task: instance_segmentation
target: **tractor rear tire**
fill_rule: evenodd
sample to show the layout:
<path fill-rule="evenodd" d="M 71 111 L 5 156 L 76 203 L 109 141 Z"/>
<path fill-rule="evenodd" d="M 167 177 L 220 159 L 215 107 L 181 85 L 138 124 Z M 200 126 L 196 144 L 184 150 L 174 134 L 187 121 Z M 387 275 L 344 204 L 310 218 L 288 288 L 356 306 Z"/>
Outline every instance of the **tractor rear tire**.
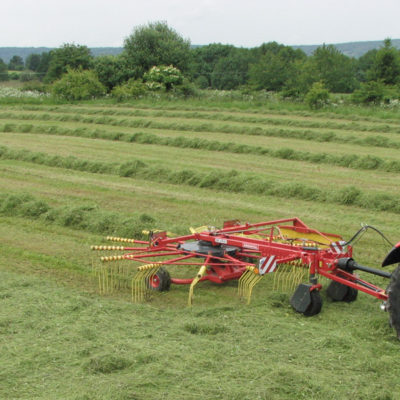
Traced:
<path fill-rule="evenodd" d="M 155 274 L 149 279 L 148 284 L 149 289 L 156 291 L 167 291 L 170 289 L 171 281 L 170 275 L 169 273 L 165 268 L 161 267 L 157 272 L 156 274 Z"/>
<path fill-rule="evenodd" d="M 397 336 L 400 340 L 400 264 L 393 272 L 391 276 L 391 281 L 386 290 L 388 296 L 387 305 L 387 310 L 389 313 L 389 321 L 391 326 L 397 331 Z"/>
<path fill-rule="evenodd" d="M 322 298 L 318 290 L 314 290 L 310 292 L 311 298 L 311 302 L 307 309 L 303 313 L 303 315 L 308 317 L 316 315 L 320 313 L 322 306 Z"/>

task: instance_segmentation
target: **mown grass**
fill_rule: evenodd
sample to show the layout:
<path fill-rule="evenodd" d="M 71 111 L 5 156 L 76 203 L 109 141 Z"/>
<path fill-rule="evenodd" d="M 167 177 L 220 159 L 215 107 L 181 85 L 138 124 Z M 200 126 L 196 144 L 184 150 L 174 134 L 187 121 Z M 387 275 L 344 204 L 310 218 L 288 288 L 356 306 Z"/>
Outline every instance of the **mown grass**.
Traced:
<path fill-rule="evenodd" d="M 290 115 L 285 118 L 279 118 L 275 115 L 271 116 L 259 116 L 239 115 L 236 113 L 227 114 L 223 113 L 188 112 L 184 112 L 160 110 L 136 109 L 104 108 L 64 107 L 49 107 L 47 110 L 54 115 L 61 114 L 59 118 L 65 118 L 64 114 L 69 113 L 73 113 L 76 119 L 76 115 L 89 115 L 113 117 L 113 116 L 155 118 L 159 121 L 175 121 L 190 120 L 194 123 L 198 123 L 204 120 L 209 120 L 236 123 L 244 123 L 249 126 L 257 124 L 276 126 L 291 126 L 301 128 L 314 128 L 366 132 L 374 131 L 393 133 L 400 133 L 397 120 L 381 122 L 368 120 L 362 123 L 353 121 L 338 122 L 327 119 L 319 120 L 312 118 L 297 119 Z M 36 107 L 25 107 L 25 110 L 46 111 L 45 109 Z"/>
<path fill-rule="evenodd" d="M 377 169 L 389 172 L 400 172 L 400 162 L 396 160 L 385 160 L 381 157 L 369 154 L 362 156 L 353 153 L 339 154 L 326 153 L 318 151 L 318 153 L 313 152 L 301 151 L 297 149 L 285 147 L 274 149 L 268 147 L 247 145 L 233 142 L 224 142 L 195 137 L 189 138 L 182 136 L 169 137 L 143 132 L 130 133 L 118 132 L 109 132 L 105 130 L 88 130 L 84 128 L 78 128 L 72 129 L 53 126 L 35 126 L 31 124 L 24 124 L 20 125 L 10 124 L 6 124 L 0 127 L 0 132 L 27 133 L 36 133 L 49 135 L 81 137 L 144 144 L 154 144 L 160 146 L 167 146 L 181 148 L 200 149 L 204 150 L 242 154 L 264 155 L 280 159 L 284 159 L 300 161 L 306 161 L 317 164 L 326 164 L 340 166 L 354 169 L 375 170 Z M 386 139 L 381 141 L 376 138 L 373 140 L 366 140 L 361 143 L 369 147 L 373 146 L 386 147 L 392 149 L 400 148 L 400 142 L 392 142 Z"/>
<path fill-rule="evenodd" d="M 122 177 L 137 177 L 156 182 L 166 182 L 181 185 L 195 186 L 206 189 L 211 188 L 227 192 L 238 193 L 244 193 L 249 192 L 261 195 L 285 198 L 291 197 L 306 200 L 337 204 L 354 205 L 364 208 L 381 211 L 389 211 L 400 214 L 400 206 L 397 195 L 386 193 L 372 193 L 364 192 L 353 185 L 345 186 L 340 189 L 329 190 L 298 183 L 277 183 L 258 176 L 251 176 L 240 173 L 236 170 L 226 172 L 220 171 L 217 175 L 213 172 L 203 173 L 192 169 L 176 170 L 169 169 L 165 167 L 153 166 L 137 159 L 123 163 L 110 163 L 93 161 L 72 157 L 50 156 L 44 153 L 37 153 L 26 150 L 12 150 L 2 146 L 0 150 L 0 158 L 4 159 L 25 161 L 53 167 L 104 174 L 110 174 Z"/>
<path fill-rule="evenodd" d="M 325 130 L 322 118 L 335 119 L 338 127 L 352 120 L 376 126 L 376 133 L 395 143 L 397 135 L 394 131 L 380 132 L 380 127 L 397 120 L 393 113 L 342 111 L 311 113 L 297 106 L 282 109 L 271 103 L 252 109 L 248 104 L 215 102 L 209 105 L 201 101 L 151 104 L 143 100 L 135 106 L 149 109 L 155 125 L 160 122 L 164 107 L 189 127 L 177 137 L 146 128 L 131 133 L 129 123 L 119 125 L 109 117 L 119 110 L 129 120 L 129 107 L 98 103 L 76 106 L 66 105 L 68 112 L 56 106 L 15 105 L 0 128 L 0 347 L 0 398 L 43 399 L 279 399 L 399 399 L 397 364 L 399 344 L 376 300 L 361 293 L 356 302 L 348 304 L 331 302 L 322 290 L 324 305 L 320 315 L 308 319 L 294 313 L 288 304 L 290 292 L 271 292 L 272 281 L 266 277 L 255 289 L 252 305 L 246 307 L 237 297 L 235 281 L 221 286 L 205 283 L 196 286 L 194 308 L 187 309 L 187 286 L 173 286 L 170 292 L 156 295 L 146 304 L 132 304 L 129 291 L 115 292 L 107 297 L 100 297 L 91 270 L 90 244 L 102 243 L 104 235 L 141 236 L 141 229 L 160 228 L 184 234 L 190 226 L 208 225 L 221 226 L 224 220 L 235 218 L 250 222 L 297 216 L 313 227 L 350 238 L 362 221 L 377 226 L 394 242 L 399 241 L 398 218 L 398 169 L 390 171 L 385 166 L 400 162 L 396 150 L 377 152 L 377 145 L 363 146 L 372 152 L 359 155 L 358 144 L 342 153 L 318 149 L 318 139 L 309 140 L 310 148 L 299 151 L 298 139 L 288 139 L 290 146 L 259 144 L 251 130 L 250 114 L 254 112 L 260 125 L 268 109 L 290 121 L 292 115 L 318 119 L 310 131 Z M 377 267 L 388 249 L 377 235 L 369 231 L 355 247 L 355 259 L 363 264 Z M 235 114 L 242 133 L 236 134 L 249 142 L 236 143 L 229 132 L 219 132 L 225 117 L 214 113 Z M 211 125 L 209 135 L 226 135 L 227 141 L 219 138 L 205 140 L 197 122 L 190 126 L 195 118 Z M 175 266 L 170 273 L 194 276 L 197 268 L 182 269 Z M 354 134 L 357 140 L 365 139 L 364 133 L 337 130 L 338 137 Z M 373 278 L 375 283 L 385 287 L 384 278 Z M 91 129 L 95 119 L 102 128 Z"/>

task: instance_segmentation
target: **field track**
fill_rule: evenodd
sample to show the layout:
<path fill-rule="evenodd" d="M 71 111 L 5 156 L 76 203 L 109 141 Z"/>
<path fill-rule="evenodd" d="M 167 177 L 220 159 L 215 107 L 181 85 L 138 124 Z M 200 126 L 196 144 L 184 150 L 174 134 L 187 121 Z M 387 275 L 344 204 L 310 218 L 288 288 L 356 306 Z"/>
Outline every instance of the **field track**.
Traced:
<path fill-rule="evenodd" d="M 297 216 L 314 228 L 351 237 L 363 222 L 378 227 L 392 242 L 400 241 L 400 119 L 393 113 L 385 119 L 378 114 L 293 111 L 256 107 L 253 111 L 226 108 L 179 101 L 167 103 L 140 102 L 133 105 L 90 104 L 58 105 L 2 105 L 0 109 L 0 296 L 1 307 L 0 322 L 0 398 L 131 399 L 173 398 L 198 399 L 343 399 L 399 399 L 398 371 L 399 345 L 376 300 L 361 293 L 354 304 L 335 304 L 325 297 L 322 314 L 308 319 L 294 314 L 288 304 L 289 293 L 270 293 L 271 283 L 266 279 L 256 288 L 252 305 L 246 307 L 237 299 L 235 283 L 221 287 L 208 284 L 198 286 L 193 310 L 186 309 L 187 287 L 173 287 L 169 293 L 154 297 L 150 304 L 133 305 L 127 290 L 104 297 L 99 296 L 88 249 L 108 235 L 140 236 L 142 229 L 160 228 L 184 235 L 190 226 L 221 226 L 224 220 L 236 218 L 251 222 Z M 368 232 L 354 248 L 357 261 L 377 268 L 388 249 L 379 236 Z M 179 275 L 195 275 L 195 269 L 171 271 Z"/>

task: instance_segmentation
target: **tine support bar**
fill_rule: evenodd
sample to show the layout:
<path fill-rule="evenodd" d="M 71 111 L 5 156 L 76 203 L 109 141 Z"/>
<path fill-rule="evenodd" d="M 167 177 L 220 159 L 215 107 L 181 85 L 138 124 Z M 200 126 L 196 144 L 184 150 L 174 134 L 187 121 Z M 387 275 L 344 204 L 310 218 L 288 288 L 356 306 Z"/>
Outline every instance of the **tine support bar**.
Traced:
<path fill-rule="evenodd" d="M 193 303 L 194 289 L 194 288 L 200 280 L 205 274 L 207 269 L 206 265 L 203 265 L 199 270 L 197 275 L 196 276 L 193 280 L 190 286 L 188 300 L 188 306 L 191 307 Z"/>

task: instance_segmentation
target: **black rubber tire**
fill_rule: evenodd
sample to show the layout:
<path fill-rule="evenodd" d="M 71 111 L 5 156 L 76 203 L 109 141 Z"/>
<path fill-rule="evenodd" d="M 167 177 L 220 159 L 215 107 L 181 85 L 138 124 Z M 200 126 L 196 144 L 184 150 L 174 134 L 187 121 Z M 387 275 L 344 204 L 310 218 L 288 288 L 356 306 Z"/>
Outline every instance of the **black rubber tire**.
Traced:
<path fill-rule="evenodd" d="M 358 295 L 358 290 L 351 287 L 348 287 L 348 291 L 346 295 L 343 300 L 344 302 L 348 302 L 348 303 L 352 302 L 356 300 Z"/>
<path fill-rule="evenodd" d="M 308 307 L 306 311 L 304 311 L 303 315 L 308 317 L 316 315 L 320 313 L 322 306 L 322 298 L 318 290 L 312 290 L 314 291 L 310 292 L 311 298 L 311 303 Z"/>
<path fill-rule="evenodd" d="M 386 290 L 388 296 L 387 305 L 387 310 L 389 313 L 389 321 L 391 326 L 397 331 L 397 336 L 400 340 L 400 264 L 393 272 L 391 277 L 391 281 Z"/>
<path fill-rule="evenodd" d="M 328 297 L 329 297 L 334 301 L 338 301 L 351 302 L 356 300 L 358 294 L 358 290 L 355 289 L 343 284 L 336 281 L 332 281 L 329 285 L 326 292 Z"/>
<path fill-rule="evenodd" d="M 170 275 L 168 271 L 165 268 L 161 267 L 158 271 L 153 277 L 153 281 L 151 283 L 150 280 L 147 284 L 149 288 L 150 289 L 156 291 L 167 291 L 170 289 L 171 281 Z"/>

